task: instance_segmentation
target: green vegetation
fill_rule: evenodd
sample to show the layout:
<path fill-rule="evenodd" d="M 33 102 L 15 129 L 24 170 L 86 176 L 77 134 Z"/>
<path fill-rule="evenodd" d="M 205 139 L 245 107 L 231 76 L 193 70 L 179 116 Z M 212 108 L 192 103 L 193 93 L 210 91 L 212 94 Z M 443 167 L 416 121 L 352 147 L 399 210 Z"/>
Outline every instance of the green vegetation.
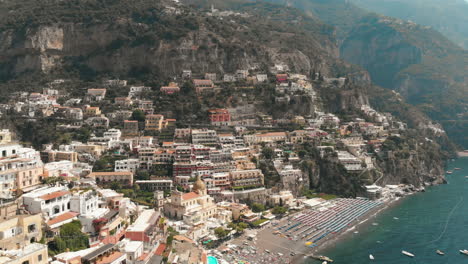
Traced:
<path fill-rule="evenodd" d="M 257 203 L 253 203 L 251 206 L 252 211 L 257 213 L 262 212 L 266 210 L 265 205 Z"/>
<path fill-rule="evenodd" d="M 305 196 L 309 199 L 316 198 L 321 198 L 325 200 L 331 200 L 339 197 L 337 195 L 321 193 L 317 193 L 312 190 L 303 189 L 301 193 L 301 195 Z"/>
<path fill-rule="evenodd" d="M 257 227 L 258 227 L 262 224 L 268 221 L 267 219 L 259 219 L 255 221 L 253 223 L 252 221 L 252 226 Z"/>
<path fill-rule="evenodd" d="M 277 215 L 283 215 L 287 212 L 287 208 L 280 206 L 276 206 L 271 210 L 272 214 Z"/>
<path fill-rule="evenodd" d="M 226 229 L 223 228 L 223 227 L 219 227 L 215 229 L 214 232 L 217 238 L 220 239 L 226 238 L 229 235 L 230 231 Z"/>
<path fill-rule="evenodd" d="M 237 231 L 238 232 L 242 233 L 243 231 L 249 227 L 248 224 L 247 224 L 243 222 L 235 223 L 236 222 L 232 222 L 228 224 L 228 228 L 230 228 Z"/>
<path fill-rule="evenodd" d="M 75 220 L 72 222 L 64 225 L 60 227 L 60 231 L 58 236 L 55 236 L 53 241 L 49 243 L 48 248 L 49 246 L 49 254 L 54 255 L 64 252 L 69 249 L 71 251 L 76 251 L 88 248 L 89 244 L 88 236 L 81 232 L 81 223 L 79 220 Z"/>
<path fill-rule="evenodd" d="M 437 0 L 384 0 L 377 1 L 369 0 L 352 0 L 352 2 L 365 9 L 385 15 L 406 20 L 410 20 L 422 25 L 434 27 L 448 38 L 462 47 L 468 48 L 468 29 L 466 26 L 468 23 L 467 13 L 468 15 L 468 4 L 466 1 L 450 0 L 441 1 Z"/>

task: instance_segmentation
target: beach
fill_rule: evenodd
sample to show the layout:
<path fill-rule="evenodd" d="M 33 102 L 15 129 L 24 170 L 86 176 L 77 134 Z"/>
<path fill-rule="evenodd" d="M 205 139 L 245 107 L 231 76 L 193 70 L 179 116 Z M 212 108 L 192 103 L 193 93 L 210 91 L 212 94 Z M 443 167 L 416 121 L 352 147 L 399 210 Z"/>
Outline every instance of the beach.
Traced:
<path fill-rule="evenodd" d="M 228 246 L 235 247 L 236 249 L 227 254 L 223 254 L 223 257 L 227 257 L 227 261 L 242 260 L 251 263 L 267 263 L 271 264 L 282 263 L 301 264 L 310 261 L 311 256 L 319 256 L 325 251 L 332 249 L 339 243 L 352 237 L 356 232 L 360 232 L 374 223 L 373 219 L 378 216 L 381 212 L 399 204 L 403 198 L 395 197 L 392 199 L 388 199 L 379 206 L 369 211 L 355 220 L 340 232 L 326 237 L 322 239 L 313 247 L 306 245 L 307 241 L 299 238 L 279 233 L 278 228 L 303 214 L 303 210 L 274 221 L 260 229 L 249 230 L 241 236 L 226 243 L 223 247 Z M 251 241 L 246 238 L 253 234 L 255 238 Z"/>

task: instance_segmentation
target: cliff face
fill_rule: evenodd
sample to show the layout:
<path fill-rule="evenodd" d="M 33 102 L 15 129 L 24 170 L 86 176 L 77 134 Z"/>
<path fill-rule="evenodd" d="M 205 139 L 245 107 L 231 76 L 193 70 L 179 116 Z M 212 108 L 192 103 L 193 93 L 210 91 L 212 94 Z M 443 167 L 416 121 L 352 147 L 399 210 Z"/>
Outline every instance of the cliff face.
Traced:
<path fill-rule="evenodd" d="M 429 28 L 383 16 L 369 16 L 362 19 L 350 33 L 340 48 L 342 58 L 348 61 L 362 66 L 370 72 L 373 82 L 379 85 L 397 91 L 408 102 L 416 106 L 432 118 L 442 123 L 456 142 L 466 147 L 467 142 L 464 138 L 459 136 L 461 124 L 466 123 L 466 108 L 468 104 L 468 82 L 466 76 L 468 68 L 468 53 L 450 42 L 439 33 Z M 448 125 L 454 122 L 460 125 Z"/>
<path fill-rule="evenodd" d="M 396 80 L 396 75 L 401 71 L 411 65 L 420 63 L 422 59 L 422 53 L 419 48 L 407 42 L 399 32 L 389 27 L 384 28 L 379 34 L 369 34 L 369 29 L 364 27 L 351 32 L 348 37 L 341 46 L 341 55 L 343 59 L 352 63 L 363 66 L 370 72 L 372 79 L 375 83 L 387 88 L 394 88 Z"/>
<path fill-rule="evenodd" d="M 255 15 L 239 16 L 232 16 L 225 19 L 211 16 L 178 5 L 166 7 L 157 6 L 154 17 L 144 17 L 149 10 L 138 10 L 133 13 L 128 12 L 114 17 L 112 22 L 83 22 L 79 20 L 71 23 L 65 15 L 55 14 L 54 23 L 37 23 L 14 27 L 10 26 L 0 33 L 0 52 L 2 60 L 0 70 L 0 76 L 6 79 L 21 75 L 26 72 L 82 71 L 89 75 L 110 74 L 126 75 L 145 72 L 164 77 L 169 77 L 180 74 L 182 69 L 190 69 L 197 73 L 210 72 L 224 73 L 242 69 L 267 68 L 275 64 L 288 64 L 292 71 L 308 73 L 313 69 L 330 75 L 332 71 L 332 65 L 337 59 L 339 52 L 330 34 L 324 31 L 325 26 L 309 18 L 303 18 L 309 28 L 316 28 L 317 34 L 310 34 L 312 30 L 304 31 L 301 25 L 292 26 L 281 20 L 274 23 Z M 101 20 L 97 17 L 92 19 Z"/>

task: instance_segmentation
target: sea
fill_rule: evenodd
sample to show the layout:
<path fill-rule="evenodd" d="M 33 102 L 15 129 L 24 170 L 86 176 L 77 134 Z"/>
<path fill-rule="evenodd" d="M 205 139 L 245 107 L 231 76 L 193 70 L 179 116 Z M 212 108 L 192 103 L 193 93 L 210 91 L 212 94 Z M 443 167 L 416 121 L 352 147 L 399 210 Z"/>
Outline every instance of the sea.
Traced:
<path fill-rule="evenodd" d="M 447 162 L 447 170 L 452 170 L 453 174 L 446 174 L 447 184 L 426 188 L 426 192 L 414 194 L 405 198 L 395 206 L 370 219 L 370 223 L 365 224 L 359 231 L 338 242 L 325 251 L 320 253 L 329 257 L 334 260 L 333 264 L 365 264 L 369 263 L 388 264 L 457 264 L 468 263 L 468 256 L 459 253 L 459 249 L 468 249 L 468 177 L 468 156 Z M 416 255 L 413 259 L 401 253 L 402 249 Z M 444 252 L 445 256 L 440 256 L 435 253 L 438 249 Z M 321 263 L 309 259 L 308 264 Z M 370 254 L 374 256 L 375 260 L 368 259 Z M 461 168 L 461 170 L 454 170 L 454 168 Z"/>

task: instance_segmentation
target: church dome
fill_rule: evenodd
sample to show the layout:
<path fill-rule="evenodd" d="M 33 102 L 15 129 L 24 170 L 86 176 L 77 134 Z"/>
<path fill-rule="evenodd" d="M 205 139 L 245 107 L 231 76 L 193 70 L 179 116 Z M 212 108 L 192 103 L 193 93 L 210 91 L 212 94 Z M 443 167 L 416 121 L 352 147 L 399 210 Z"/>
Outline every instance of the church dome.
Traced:
<path fill-rule="evenodd" d="M 199 176 L 198 176 L 196 181 L 193 186 L 193 192 L 197 192 L 199 194 L 206 191 L 206 186 Z"/>

